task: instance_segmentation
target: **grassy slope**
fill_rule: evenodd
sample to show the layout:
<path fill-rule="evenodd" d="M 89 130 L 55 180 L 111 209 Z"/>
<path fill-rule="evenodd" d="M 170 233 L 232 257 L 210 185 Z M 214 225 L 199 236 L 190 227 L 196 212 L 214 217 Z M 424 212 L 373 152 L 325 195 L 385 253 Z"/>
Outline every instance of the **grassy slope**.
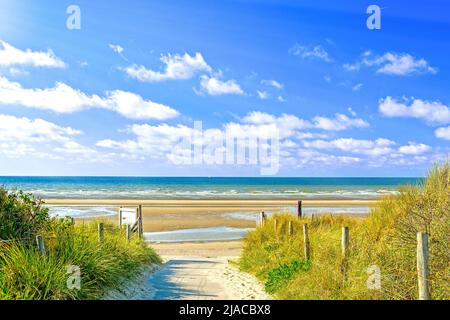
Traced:
<path fill-rule="evenodd" d="M 308 219 L 299 221 L 291 215 L 283 214 L 277 216 L 278 229 L 275 233 L 273 220 L 269 219 L 266 225 L 249 234 L 245 241 L 245 248 L 239 263 L 242 270 L 252 273 L 266 283 L 266 288 L 282 299 L 417 299 L 416 249 L 416 233 L 423 230 L 429 234 L 430 256 L 430 278 L 432 299 L 450 299 L 449 281 L 450 273 L 450 167 L 448 163 L 440 167 L 434 168 L 423 186 L 415 186 L 405 187 L 398 196 L 386 198 L 366 219 L 343 217 L 323 216 L 312 221 Z M 350 227 L 350 253 L 347 277 L 345 281 L 341 273 L 341 229 L 344 225 Z M 303 240 L 301 230 L 303 223 L 308 223 L 312 252 L 311 266 L 307 268 L 292 267 L 303 263 Z M 381 290 L 371 290 L 367 289 L 368 267 L 377 265 L 381 271 Z M 287 230 L 288 221 L 292 221 L 294 228 L 294 237 L 287 237 Z"/>
<path fill-rule="evenodd" d="M 124 232 L 105 224 L 105 238 L 103 243 L 98 243 L 97 227 L 96 223 L 74 226 L 67 222 L 65 223 L 54 223 L 45 231 L 44 236 L 46 240 L 47 254 L 44 258 L 37 251 L 33 242 L 27 244 L 23 242 L 7 243 L 0 244 L 0 299 L 96 299 L 101 297 L 107 290 L 120 287 L 146 264 L 155 263 L 160 263 L 160 259 L 155 252 L 141 241 L 134 239 L 129 243 L 126 242 Z M 67 282 L 69 275 L 66 268 L 70 265 L 80 266 L 81 272 L 81 290 L 68 289 Z"/>

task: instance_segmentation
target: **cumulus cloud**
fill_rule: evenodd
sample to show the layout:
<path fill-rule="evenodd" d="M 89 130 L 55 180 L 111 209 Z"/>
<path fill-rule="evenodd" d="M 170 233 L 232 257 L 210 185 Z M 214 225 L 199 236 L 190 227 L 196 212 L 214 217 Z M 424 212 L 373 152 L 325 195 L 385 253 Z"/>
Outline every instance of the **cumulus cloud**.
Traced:
<path fill-rule="evenodd" d="M 351 118 L 345 115 L 341 114 L 336 114 L 334 118 L 330 118 L 318 116 L 313 119 L 315 129 L 316 128 L 331 131 L 341 131 L 346 130 L 353 127 L 360 128 L 364 128 L 369 127 L 369 123 L 362 119 L 358 118 Z"/>
<path fill-rule="evenodd" d="M 403 76 L 416 73 L 422 74 L 427 73 L 434 74 L 438 71 L 436 67 L 431 67 L 425 59 L 420 59 L 406 53 L 399 53 L 388 52 L 380 56 L 373 57 L 371 51 L 366 51 L 363 55 L 362 61 L 352 64 L 344 64 L 343 67 L 348 71 L 357 71 L 364 67 L 375 67 L 377 68 L 376 72 L 384 74 Z"/>
<path fill-rule="evenodd" d="M 372 156 L 376 156 L 385 155 L 391 153 L 393 150 L 392 146 L 395 145 L 395 142 L 391 140 L 382 138 L 375 140 L 355 139 L 351 138 L 342 138 L 329 141 L 324 140 L 304 141 L 303 145 L 308 148 L 321 149 L 336 149 L 347 152 Z"/>
<path fill-rule="evenodd" d="M 298 56 L 305 59 L 306 58 L 314 58 L 322 60 L 326 62 L 332 62 L 332 58 L 331 60 L 329 53 L 320 45 L 312 46 L 304 46 L 297 43 L 291 48 L 290 47 L 289 53 L 295 56 Z"/>
<path fill-rule="evenodd" d="M 223 81 L 217 77 L 204 75 L 201 78 L 200 84 L 202 92 L 205 92 L 210 95 L 215 96 L 231 94 L 238 95 L 243 95 L 244 91 L 243 90 L 238 83 L 234 80 Z"/>
<path fill-rule="evenodd" d="M 438 138 L 446 140 L 450 140 L 450 126 L 446 127 L 438 128 L 435 132 L 435 136 Z"/>
<path fill-rule="evenodd" d="M 21 84 L 10 81 L 4 77 L 0 77 L 0 105 L 19 105 L 30 108 L 49 110 L 59 113 L 71 113 L 84 110 L 91 108 L 98 108 L 107 109 L 118 113 L 125 117 L 133 119 L 154 119 L 161 120 L 173 118 L 179 115 L 178 111 L 168 106 L 147 100 L 136 94 L 129 92 L 118 90 L 106 92 L 104 96 L 94 95 L 89 95 L 71 87 L 65 83 L 59 82 L 52 88 L 40 89 L 33 88 L 31 89 L 23 88 Z"/>
<path fill-rule="evenodd" d="M 16 48 L 8 43 L 4 41 L 0 40 L 0 67 L 23 66 L 39 67 L 56 68 L 64 68 L 65 64 L 60 58 L 56 57 L 52 50 L 42 51 L 33 51 L 30 49 L 23 50 Z"/>
<path fill-rule="evenodd" d="M 437 101 L 433 102 L 425 101 L 424 100 L 411 98 L 410 105 L 408 105 L 408 100 L 401 102 L 392 97 L 389 96 L 379 101 L 379 110 L 381 114 L 387 117 L 397 117 L 421 119 L 425 121 L 429 124 L 445 124 L 450 123 L 450 108 L 442 103 Z"/>
<path fill-rule="evenodd" d="M 418 155 L 431 151 L 432 148 L 430 146 L 423 144 L 418 144 L 413 142 L 409 142 L 409 144 L 404 146 L 401 146 L 398 150 L 400 153 L 405 154 L 414 155 Z"/>
<path fill-rule="evenodd" d="M 41 119 L 31 119 L 24 117 L 17 117 L 9 115 L 0 114 L 0 155 L 10 158 L 19 158 L 24 156 L 31 157 L 46 158 L 56 160 L 60 160 L 75 161 L 79 160 L 86 161 L 105 161 L 107 157 L 98 153 L 94 149 L 81 145 L 73 139 L 83 132 L 69 127 L 63 127 L 51 122 Z"/>
<path fill-rule="evenodd" d="M 159 82 L 169 80 L 183 80 L 190 79 L 200 72 L 211 72 L 212 68 L 207 63 L 200 52 L 192 56 L 187 53 L 183 55 L 170 55 L 172 54 L 164 55 L 159 59 L 165 66 L 164 71 L 155 71 L 147 68 L 141 65 L 135 65 L 122 69 L 129 76 L 142 82 Z"/>
<path fill-rule="evenodd" d="M 182 125 L 170 125 L 166 124 L 152 125 L 146 124 L 129 126 L 126 132 L 133 136 L 129 139 L 115 140 L 109 139 L 98 141 L 97 147 L 104 148 L 151 158 L 164 159 L 168 161 L 185 161 L 181 163 L 192 163 L 192 146 L 203 148 L 207 142 L 208 137 L 218 137 L 221 142 L 226 135 L 236 137 L 237 149 L 248 148 L 247 138 L 256 139 L 267 139 L 273 136 L 273 132 L 276 128 L 280 148 L 279 152 L 281 165 L 299 167 L 307 165 L 327 165 L 335 167 L 359 164 L 372 166 L 381 165 L 412 164 L 432 160 L 432 147 L 421 143 L 411 142 L 406 145 L 401 145 L 390 139 L 380 138 L 376 140 L 348 138 L 330 138 L 336 134 L 329 134 L 330 130 L 316 127 L 315 121 L 308 121 L 291 114 L 274 115 L 254 110 L 236 121 L 225 123 L 219 127 L 204 129 Z M 218 152 L 223 155 L 226 145 L 216 145 L 213 153 Z M 180 141 L 194 137 L 190 145 L 184 145 L 180 148 Z M 253 148 L 246 153 L 249 158 Z M 173 150 L 179 150 L 175 156 Z"/>

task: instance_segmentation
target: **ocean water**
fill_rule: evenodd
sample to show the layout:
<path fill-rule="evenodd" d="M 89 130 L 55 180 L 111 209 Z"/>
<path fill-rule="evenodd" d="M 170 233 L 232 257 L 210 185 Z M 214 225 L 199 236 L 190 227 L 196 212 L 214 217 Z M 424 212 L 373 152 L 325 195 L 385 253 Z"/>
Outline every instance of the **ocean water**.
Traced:
<path fill-rule="evenodd" d="M 421 178 L 279 178 L 275 177 L 253 178 L 212 178 L 158 177 L 0 177 L 0 184 L 9 189 L 20 189 L 34 194 L 45 199 L 375 199 L 384 195 L 396 193 L 401 185 L 418 183 Z"/>
<path fill-rule="evenodd" d="M 206 241 L 225 241 L 238 240 L 243 238 L 245 234 L 253 229 L 238 228 L 222 227 L 214 227 L 210 228 L 206 228 L 188 229 L 172 231 L 160 232 L 152 232 L 144 233 L 144 237 L 145 241 L 150 242 L 162 243 L 181 242 Z"/>

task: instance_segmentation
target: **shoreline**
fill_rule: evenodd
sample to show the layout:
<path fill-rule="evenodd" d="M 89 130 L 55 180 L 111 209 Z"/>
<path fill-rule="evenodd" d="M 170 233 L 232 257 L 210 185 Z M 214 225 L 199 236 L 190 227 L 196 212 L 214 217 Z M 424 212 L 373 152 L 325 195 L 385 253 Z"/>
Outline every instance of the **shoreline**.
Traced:
<path fill-rule="evenodd" d="M 364 200 L 360 199 L 338 199 L 290 200 L 262 200 L 256 199 L 206 200 L 176 200 L 170 199 L 166 200 L 130 199 L 43 199 L 44 203 L 48 205 L 87 205 L 85 206 L 96 205 L 125 206 L 133 206 L 142 205 L 148 207 L 182 207 L 186 206 L 205 207 L 224 207 L 231 206 L 236 207 L 271 206 L 275 207 L 282 206 L 297 206 L 298 201 L 301 200 L 304 206 L 374 206 L 379 200 L 368 199 Z"/>

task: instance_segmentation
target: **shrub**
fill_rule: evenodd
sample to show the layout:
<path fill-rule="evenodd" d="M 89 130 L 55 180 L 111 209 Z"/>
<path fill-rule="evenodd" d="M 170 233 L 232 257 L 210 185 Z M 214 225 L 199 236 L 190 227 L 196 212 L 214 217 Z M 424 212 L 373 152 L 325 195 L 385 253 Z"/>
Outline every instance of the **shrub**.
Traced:
<path fill-rule="evenodd" d="M 23 193 L 22 191 L 14 192 L 7 191 L 4 187 L 0 187 L 0 239 L 6 240 L 9 239 L 33 239 L 37 232 L 46 225 L 49 220 L 48 209 L 43 207 L 42 206 L 42 202 L 34 197 L 30 194 Z"/>
<path fill-rule="evenodd" d="M 281 264 L 268 272 L 268 279 L 265 284 L 265 290 L 270 293 L 274 293 L 278 289 L 295 276 L 297 272 L 302 271 L 308 271 L 311 267 L 311 262 L 303 260 L 295 260 L 289 263 L 285 263 Z"/>

